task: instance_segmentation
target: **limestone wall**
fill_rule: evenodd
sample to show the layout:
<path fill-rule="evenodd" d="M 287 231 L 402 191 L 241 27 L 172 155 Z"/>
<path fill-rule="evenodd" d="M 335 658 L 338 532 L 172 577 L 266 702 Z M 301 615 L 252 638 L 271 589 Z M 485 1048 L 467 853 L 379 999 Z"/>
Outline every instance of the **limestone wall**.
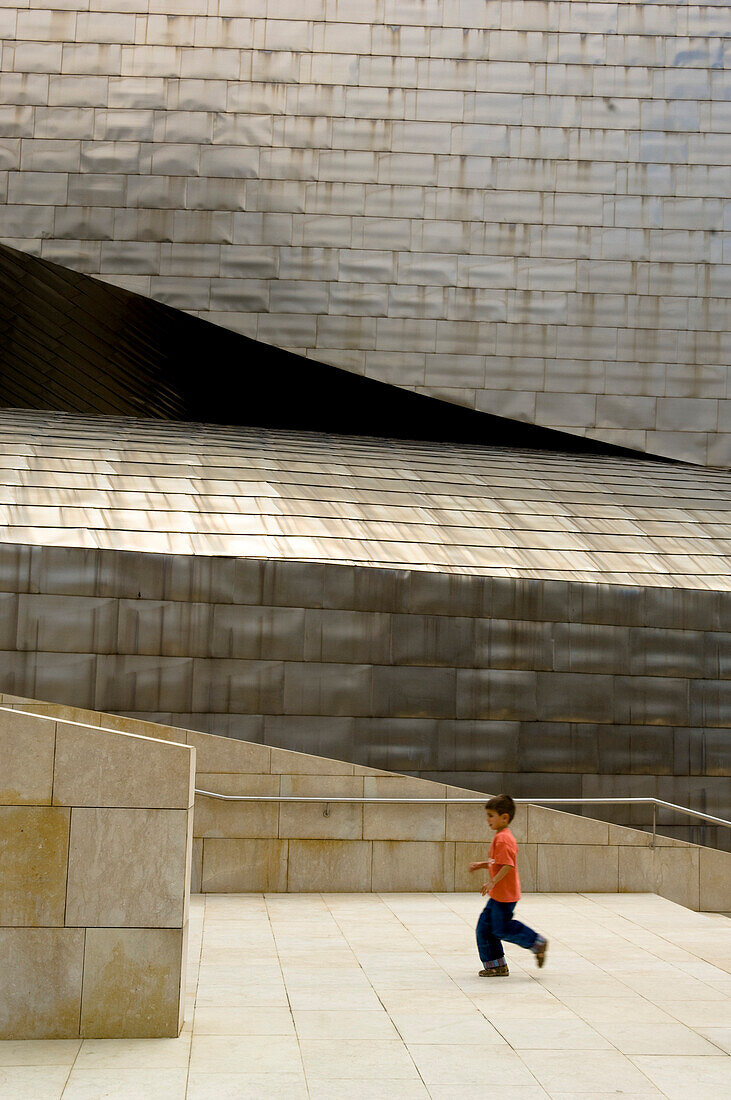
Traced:
<path fill-rule="evenodd" d="M 190 877 L 195 751 L 185 746 L 0 707 L 0 952 L 3 974 L 0 986 L 0 1039 L 177 1036 L 183 1024 L 185 958 Z"/>
<path fill-rule="evenodd" d="M 193 889 L 214 893 L 259 891 L 278 892 L 444 891 L 477 889 L 480 881 L 466 871 L 470 862 L 484 857 L 489 838 L 482 806 L 442 806 L 326 804 L 326 796 L 375 797 L 481 797 L 479 793 L 322 757 L 151 724 L 117 716 L 78 712 L 82 720 L 172 739 L 185 739 L 197 749 L 196 788 L 227 794 L 323 796 L 318 804 L 224 802 L 196 796 L 193 860 Z M 541 807 L 519 807 L 513 828 L 521 847 L 520 877 L 526 892 L 625 892 L 652 891 L 695 910 L 725 911 L 731 908 L 731 854 L 659 836 L 653 849 L 648 833 Z M 69 707 L 12 701 L 9 705 L 68 715 Z"/>
<path fill-rule="evenodd" d="M 108 280 L 263 340 L 378 379 L 493 413 L 702 463 L 731 464 L 727 293 L 731 276 L 725 215 L 729 150 L 728 6 L 722 3 L 586 2 L 559 0 L 45 0 L 5 0 L 0 10 L 3 73 L 0 83 L 0 238 L 15 247 Z"/>

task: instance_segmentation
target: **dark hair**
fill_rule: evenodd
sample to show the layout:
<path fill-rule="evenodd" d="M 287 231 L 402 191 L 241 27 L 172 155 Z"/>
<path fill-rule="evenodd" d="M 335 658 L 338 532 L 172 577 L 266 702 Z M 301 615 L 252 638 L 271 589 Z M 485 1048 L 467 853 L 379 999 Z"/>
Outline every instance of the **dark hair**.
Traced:
<path fill-rule="evenodd" d="M 486 810 L 492 811 L 500 815 L 505 814 L 509 815 L 509 821 L 512 821 L 515 813 L 515 804 L 512 798 L 504 793 L 489 799 L 485 805 Z"/>

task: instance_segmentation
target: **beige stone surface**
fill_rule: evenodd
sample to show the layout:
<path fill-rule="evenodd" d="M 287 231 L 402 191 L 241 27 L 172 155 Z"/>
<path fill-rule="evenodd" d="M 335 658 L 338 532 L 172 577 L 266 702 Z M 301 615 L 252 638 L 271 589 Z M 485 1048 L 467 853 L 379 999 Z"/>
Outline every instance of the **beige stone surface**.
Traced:
<path fill-rule="evenodd" d="M 101 720 L 97 723 L 107 729 L 168 742 L 172 742 L 186 744 L 187 731 L 176 727 L 125 716 L 106 713 L 96 715 Z"/>
<path fill-rule="evenodd" d="M 444 805 L 398 805 L 377 804 L 364 807 L 364 839 L 442 841 L 445 837 L 446 809 Z M 364 795 L 368 797 L 389 798 L 445 798 L 447 791 L 446 785 L 405 776 L 392 775 L 364 777 Z"/>
<path fill-rule="evenodd" d="M 363 778 L 349 775 L 332 776 L 298 775 L 281 775 L 281 795 L 323 796 L 323 801 L 315 803 L 282 803 L 280 808 L 279 835 L 283 838 L 359 840 L 363 838 L 363 822 L 364 808 L 362 804 L 327 804 L 325 796 L 354 797 L 363 797 Z"/>
<path fill-rule="evenodd" d="M 5 696 L 6 704 L 13 707 L 13 709 L 43 717 L 49 717 L 59 720 L 96 726 L 101 724 L 102 717 L 107 717 L 98 712 L 62 704 L 50 703 L 43 701 L 19 700 L 14 702 L 10 701 L 10 697 Z"/>
<path fill-rule="evenodd" d="M 537 890 L 544 892 L 616 892 L 618 885 L 618 849 L 614 847 L 584 844 L 538 844 L 537 849 Z"/>
<path fill-rule="evenodd" d="M 280 748 L 272 748 L 270 770 L 274 773 L 282 774 L 349 775 L 354 775 L 354 765 L 343 761 L 311 755 Z"/>
<path fill-rule="evenodd" d="M 156 807 L 185 808 L 192 803 L 191 788 L 192 755 L 189 747 L 99 728 L 59 722 L 57 726 L 55 767 L 54 802 L 62 805 L 108 807 Z"/>
<path fill-rule="evenodd" d="M 360 841 L 317 840 L 289 840 L 288 890 L 294 892 L 307 892 L 323 890 L 330 892 L 358 892 L 371 890 L 371 873 L 372 847 L 370 842 Z"/>
<path fill-rule="evenodd" d="M 274 839 L 234 839 L 228 840 L 211 838 L 203 840 L 202 875 L 202 891 L 208 893 L 230 893 L 260 891 L 282 892 L 287 890 L 287 842 Z"/>
<path fill-rule="evenodd" d="M 618 888 L 620 892 L 638 892 L 654 889 L 655 877 L 655 850 L 650 848 L 631 845 L 618 847 L 618 863 L 619 873 Z"/>
<path fill-rule="evenodd" d="M 186 810 L 150 809 L 84 808 L 72 810 L 66 924 L 71 925 L 168 928 L 182 925 L 188 839 L 188 815 Z"/>
<path fill-rule="evenodd" d="M 624 846 L 646 847 L 650 845 L 652 841 L 651 834 L 640 830 L 612 824 L 609 824 L 609 843 Z"/>
<path fill-rule="evenodd" d="M 468 840 L 468 842 L 455 842 L 454 889 L 458 891 L 479 891 L 480 887 L 488 878 L 487 872 L 483 870 L 469 872 L 469 865 L 474 862 L 478 862 L 487 860 L 488 844 Z"/>
<path fill-rule="evenodd" d="M 529 843 L 524 843 L 519 846 L 518 864 L 522 893 L 534 892 L 538 890 L 538 845 Z"/>
<path fill-rule="evenodd" d="M 532 805 L 528 808 L 528 840 L 539 844 L 588 844 L 593 845 L 606 844 L 608 840 L 609 826 L 606 822 Z"/>
<path fill-rule="evenodd" d="M 487 825 L 484 806 L 479 805 L 471 806 L 447 806 L 445 818 L 445 838 L 448 840 L 464 842 L 470 841 L 481 842 L 489 839 L 489 829 Z"/>
<path fill-rule="evenodd" d="M 445 827 L 446 807 L 442 805 L 431 806 L 401 805 L 365 805 L 364 810 L 363 835 L 365 839 L 387 840 L 445 841 Z"/>
<path fill-rule="evenodd" d="M 0 806 L 0 926 L 60 926 L 64 924 L 69 836 L 69 809 L 56 807 Z"/>
<path fill-rule="evenodd" d="M 195 748 L 197 753 L 197 770 L 202 773 L 212 773 L 233 772 L 261 774 L 280 769 L 271 768 L 270 763 L 272 751 L 269 747 L 230 738 L 220 737 L 195 731 L 187 731 L 187 743 Z"/>
<path fill-rule="evenodd" d="M 654 882 L 647 887 L 654 890 L 670 900 L 694 910 L 699 909 L 700 899 L 699 876 L 699 856 L 700 850 L 696 847 L 690 845 L 681 847 L 659 847 L 654 850 Z"/>
<path fill-rule="evenodd" d="M 202 879 L 203 845 L 203 839 L 194 837 L 192 845 L 191 874 L 191 893 L 197 893 L 201 891 Z"/>
<path fill-rule="evenodd" d="M 0 709 L 0 805 L 44 804 L 49 805 L 52 800 L 54 748 L 56 722 L 45 718 L 38 718 L 8 709 Z"/>
<path fill-rule="evenodd" d="M 179 1032 L 181 982 L 184 940 L 184 929 L 114 928 L 91 928 L 87 930 L 81 1008 L 81 1035 L 99 1038 L 138 1038 L 158 1036 L 177 1036 Z"/>
<path fill-rule="evenodd" d="M 364 795 L 368 797 L 391 798 L 447 798 L 447 789 L 444 784 L 393 773 L 389 775 L 364 776 Z"/>
<path fill-rule="evenodd" d="M 194 833 L 195 837 L 220 837 L 243 838 L 277 837 L 278 831 L 280 807 L 277 803 L 254 803 L 227 802 L 200 795 L 196 797 Z M 269 774 L 207 773 L 197 772 L 196 785 L 199 789 L 226 794 L 251 795 L 255 794 L 278 795 L 280 791 L 280 778 Z"/>
<path fill-rule="evenodd" d="M 0 1039 L 54 1039 L 73 1038 L 79 1034 L 79 1025 L 85 932 L 80 929 L 52 928 L 0 928 L 0 958 L 2 962 L 2 978 L 0 988 Z"/>
<path fill-rule="evenodd" d="M 398 891 L 450 891 L 454 889 L 455 863 L 455 846 L 450 843 L 393 841 L 373 841 L 373 861 L 372 890 L 385 892 Z"/>
<path fill-rule="evenodd" d="M 723 852 L 704 848 L 699 851 L 700 891 L 700 909 L 705 911 L 731 912 L 731 853 Z"/>

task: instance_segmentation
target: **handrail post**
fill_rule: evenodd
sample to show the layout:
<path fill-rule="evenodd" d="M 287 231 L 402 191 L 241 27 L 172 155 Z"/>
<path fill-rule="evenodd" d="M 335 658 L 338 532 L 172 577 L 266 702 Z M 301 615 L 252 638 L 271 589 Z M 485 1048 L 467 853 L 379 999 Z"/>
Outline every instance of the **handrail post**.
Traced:
<path fill-rule="evenodd" d="M 651 848 L 655 848 L 656 844 L 656 834 L 657 812 L 657 805 L 654 800 L 652 806 L 653 811 L 652 818 L 652 840 L 650 846 Z"/>

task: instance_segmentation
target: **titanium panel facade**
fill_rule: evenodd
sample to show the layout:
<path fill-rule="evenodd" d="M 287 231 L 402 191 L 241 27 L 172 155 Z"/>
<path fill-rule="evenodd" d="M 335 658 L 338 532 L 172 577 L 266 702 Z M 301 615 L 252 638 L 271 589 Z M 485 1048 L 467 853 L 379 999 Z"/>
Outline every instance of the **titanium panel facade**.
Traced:
<path fill-rule="evenodd" d="M 0 537 L 7 542 L 138 550 L 155 553 L 265 558 L 415 569 L 446 573 L 584 581 L 594 583 L 729 591 L 731 587 L 731 473 L 678 463 L 449 443 L 436 443 L 142 420 L 0 410 Z"/>
<path fill-rule="evenodd" d="M 39 0 L 31 6 L 9 0 L 0 10 L 0 238 L 13 247 L 130 289 L 255 338 L 366 376 L 482 411 L 702 464 L 731 465 L 728 192 L 731 123 L 727 5 L 503 0 L 68 0 Z"/>

